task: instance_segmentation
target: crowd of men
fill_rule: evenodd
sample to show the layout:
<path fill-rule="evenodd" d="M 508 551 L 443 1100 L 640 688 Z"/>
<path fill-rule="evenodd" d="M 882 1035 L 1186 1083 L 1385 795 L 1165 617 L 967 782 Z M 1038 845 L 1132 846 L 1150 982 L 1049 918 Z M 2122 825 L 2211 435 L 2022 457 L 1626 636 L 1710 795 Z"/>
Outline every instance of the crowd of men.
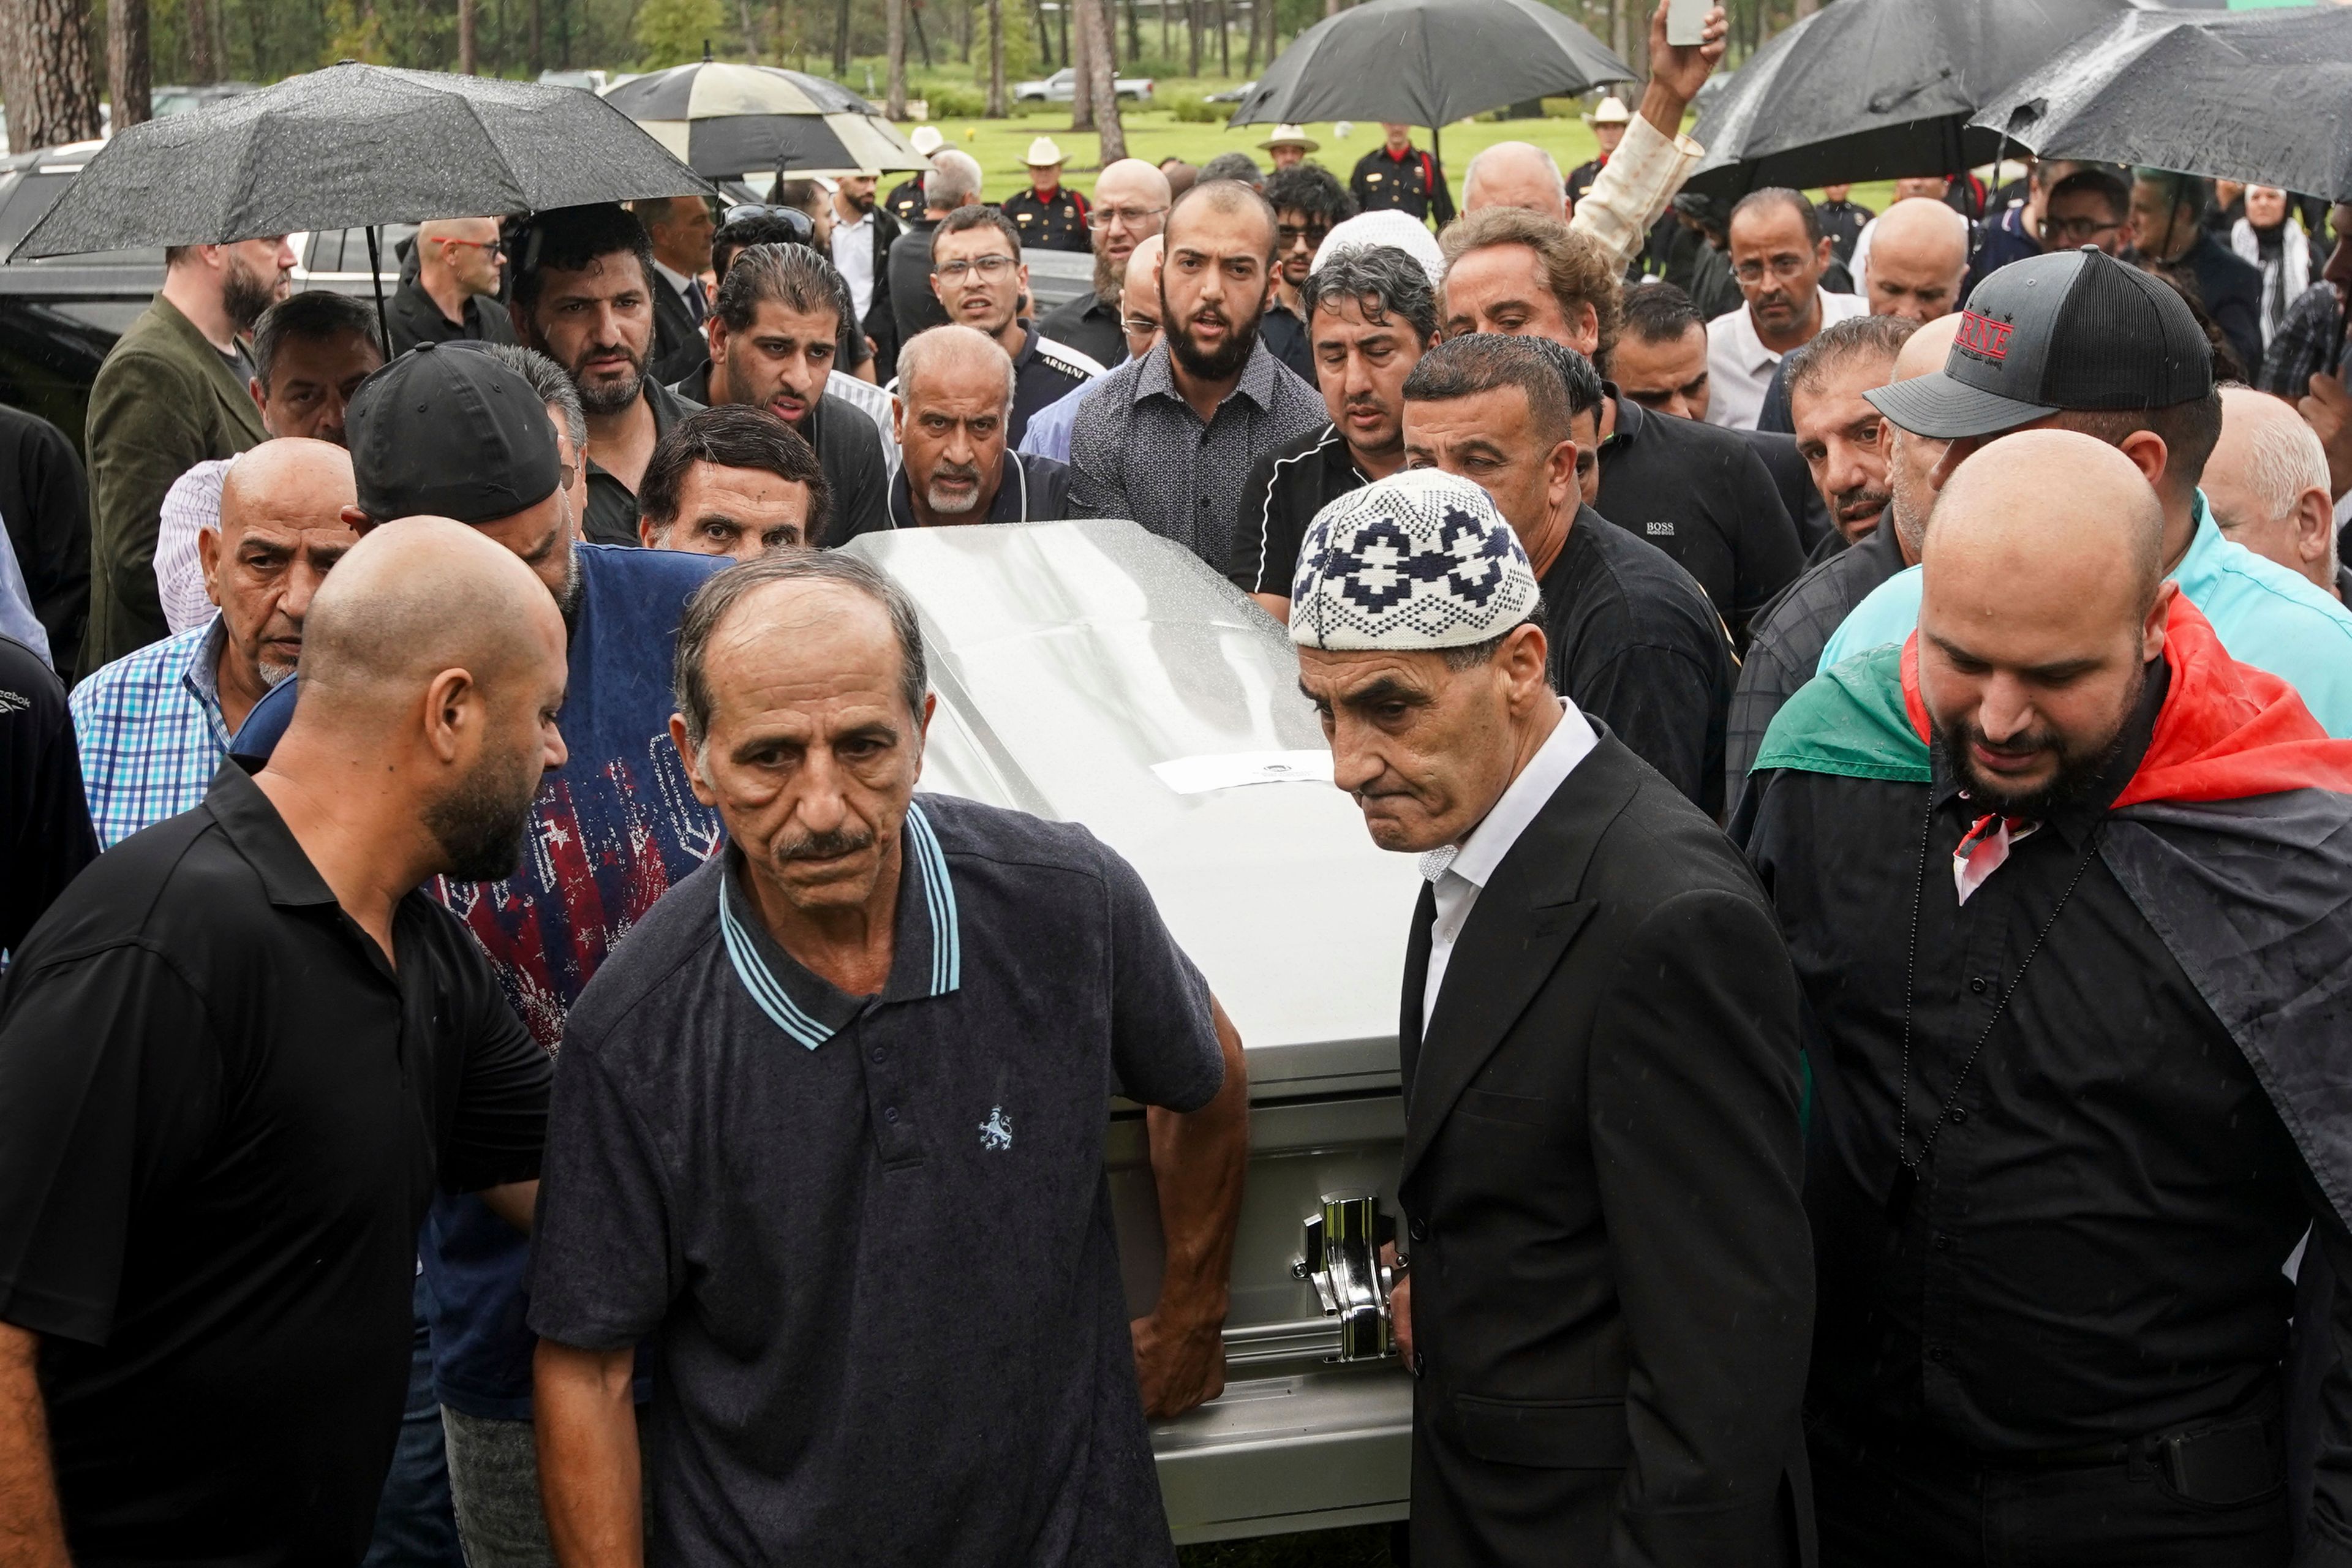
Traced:
<path fill-rule="evenodd" d="M 283 240 L 179 247 L 90 398 L 86 612 L 60 600 L 55 550 L 0 552 L 0 1563 L 1170 1563 L 1146 1423 L 1213 1400 L 1249 1132 L 1243 1043 L 1129 865 L 1083 828 L 917 791 L 931 697 L 918 609 L 850 541 L 891 529 L 1121 518 L 1185 551 L 1286 626 L 1345 789 L 1380 847 L 1423 857 L 1400 1014 L 1405 1127 L 1392 1321 L 1414 1383 L 1412 1559 L 1441 1563 L 2352 1563 L 2352 574 L 2337 553 L 2352 433 L 2342 377 L 2352 213 L 2163 173 L 2042 163 L 2015 189 L 1920 180 L 1883 213 L 1769 188 L 1725 207 L 1676 193 L 1700 152 L 1680 126 L 1722 43 L 1671 47 L 1659 6 L 1643 98 L 1595 111 L 1602 155 L 1569 174 L 1525 142 L 1483 151 L 1461 187 L 1397 125 L 1343 184 L 1291 126 L 1229 170 L 1112 163 L 1082 195 L 1040 137 L 1026 193 L 990 206 L 970 155 L 935 142 L 919 181 L 786 180 L 765 205 L 677 199 L 422 225 L 384 314 L 334 293 L 291 293 Z M 1105 1086 L 1147 1106 L 1165 1261 L 1155 1310 L 1128 1321 L 1102 1169 Z M 0 508 L 81 501 L 37 429 L 0 421 Z M 1024 257 L 1083 245 L 1092 287 L 1040 310 Z"/>

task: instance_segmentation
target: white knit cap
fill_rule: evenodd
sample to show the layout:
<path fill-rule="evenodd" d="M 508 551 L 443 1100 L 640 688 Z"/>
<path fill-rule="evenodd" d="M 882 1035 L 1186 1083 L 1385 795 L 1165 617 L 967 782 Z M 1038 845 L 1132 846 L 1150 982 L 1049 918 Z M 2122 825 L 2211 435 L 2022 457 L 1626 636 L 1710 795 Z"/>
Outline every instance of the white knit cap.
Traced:
<path fill-rule="evenodd" d="M 1360 214 L 1333 226 L 1318 247 L 1309 270 L 1318 269 L 1328 258 L 1346 250 L 1384 246 L 1403 249 L 1422 265 L 1428 275 L 1433 289 L 1441 289 L 1444 263 L 1436 239 L 1423 224 L 1397 209 L 1381 209 Z"/>
<path fill-rule="evenodd" d="M 1289 633 L 1295 644 L 1328 650 L 1423 650 L 1470 646 L 1490 639 L 1527 619 L 1539 602 L 1538 586 L 1528 557 L 1511 529 L 1483 488 L 1437 469 L 1412 469 L 1380 480 L 1332 501 L 1317 515 L 1305 535 L 1294 580 Z"/>

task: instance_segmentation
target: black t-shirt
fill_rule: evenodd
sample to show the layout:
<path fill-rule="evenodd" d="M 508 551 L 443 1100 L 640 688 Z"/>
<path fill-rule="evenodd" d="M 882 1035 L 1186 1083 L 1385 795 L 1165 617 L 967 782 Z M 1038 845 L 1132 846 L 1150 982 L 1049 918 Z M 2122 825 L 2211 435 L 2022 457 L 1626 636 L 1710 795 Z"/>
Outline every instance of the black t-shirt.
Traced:
<path fill-rule="evenodd" d="M 1664 552 L 1695 578 L 1723 619 L 1738 634 L 1750 616 L 1801 573 L 1804 554 L 1777 483 L 1747 439 L 1738 432 L 1654 413 L 1620 396 L 1614 434 L 1601 447 L 1601 487 L 1594 506 L 1603 516 Z"/>
<path fill-rule="evenodd" d="M 1246 592 L 1287 595 L 1291 588 L 1305 532 L 1323 506 L 1371 482 L 1356 465 L 1349 446 L 1335 426 L 1328 424 L 1266 454 L 1253 468 L 1244 488 L 1228 572 L 1229 579 Z"/>
<path fill-rule="evenodd" d="M 1115 368 L 1129 356 L 1122 327 L 1123 315 L 1115 303 L 1106 303 L 1090 291 L 1053 309 L 1035 321 L 1040 335 L 1066 344 L 1085 353 L 1107 368 Z"/>
<path fill-rule="evenodd" d="M 28 647 L 0 635 L 0 954 L 14 951 L 56 897 L 100 852 L 86 805 L 76 741 L 63 684 Z"/>
<path fill-rule="evenodd" d="M 68 686 L 75 680 L 89 598 L 90 545 L 87 485 L 79 458 L 67 434 L 43 418 L 17 409 L 0 406 L 0 521 L 16 553 L 34 613 L 48 635 L 52 663 Z"/>
<path fill-rule="evenodd" d="M 1710 816 L 1721 818 L 1726 720 L 1736 673 L 1723 626 L 1697 584 L 1672 559 L 1588 507 L 1580 509 L 1566 543 L 1539 583 L 1554 683 L 1560 692 L 1608 725 L 1622 742 Z"/>
<path fill-rule="evenodd" d="M 898 1563 L 1145 1568 L 1174 1563 L 1138 1394 L 1102 1155 L 1111 1093 L 1184 1110 L 1207 1103 L 1223 1081 L 1205 983 L 1173 942 L 1136 872 L 1083 829 L 951 798 L 919 795 L 906 820 L 892 972 L 877 996 L 846 996 L 786 955 L 750 904 L 741 857 L 729 849 L 671 890 L 603 966 L 572 1009 L 560 1064 L 531 1276 L 530 1326 L 547 1340 L 595 1350 L 653 1342 L 662 1369 L 646 1414 L 648 1563 Z"/>
<path fill-rule="evenodd" d="M 1024 322 L 1024 346 L 1015 357 L 1015 395 L 1006 431 L 1007 447 L 1017 447 L 1032 416 L 1100 374 L 1108 368 L 1069 345 L 1062 344 L 1043 334 L 1035 321 Z"/>
<path fill-rule="evenodd" d="M 257 784 L 230 762 L 200 806 L 131 837 L 91 867 L 60 897 L 12 965 L 0 1003 L 0 1318 L 42 1337 L 41 1380 L 68 1541 L 78 1563 L 179 1562 L 239 1565 L 357 1563 L 364 1551 L 401 1417 L 410 1365 L 417 1228 L 435 1189 L 473 1190 L 534 1176 L 544 1127 L 550 1062 L 507 1005 L 478 948 L 451 916 L 418 891 L 395 906 L 394 965 L 341 908 Z"/>

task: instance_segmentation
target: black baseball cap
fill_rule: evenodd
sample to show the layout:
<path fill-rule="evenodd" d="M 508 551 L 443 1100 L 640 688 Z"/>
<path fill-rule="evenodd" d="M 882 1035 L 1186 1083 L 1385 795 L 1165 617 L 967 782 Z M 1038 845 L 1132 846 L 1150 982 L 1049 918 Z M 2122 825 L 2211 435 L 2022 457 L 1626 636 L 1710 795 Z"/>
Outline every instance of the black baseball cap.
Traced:
<path fill-rule="evenodd" d="M 354 469 L 359 510 L 379 521 L 420 515 L 447 517 L 471 525 L 490 522 L 537 506 L 562 483 L 562 461 L 552 420 L 530 384 L 488 353 L 425 342 L 368 375 L 352 395 L 346 415 L 346 431 Z"/>
<path fill-rule="evenodd" d="M 2190 402 L 2210 395 L 2214 385 L 2210 344 L 2188 304 L 2170 284 L 2089 247 L 2020 259 L 1989 275 L 1970 296 L 1943 371 L 1872 390 L 1864 397 L 1905 432 L 1944 439 L 1996 435 L 2064 410 L 2145 410 Z"/>

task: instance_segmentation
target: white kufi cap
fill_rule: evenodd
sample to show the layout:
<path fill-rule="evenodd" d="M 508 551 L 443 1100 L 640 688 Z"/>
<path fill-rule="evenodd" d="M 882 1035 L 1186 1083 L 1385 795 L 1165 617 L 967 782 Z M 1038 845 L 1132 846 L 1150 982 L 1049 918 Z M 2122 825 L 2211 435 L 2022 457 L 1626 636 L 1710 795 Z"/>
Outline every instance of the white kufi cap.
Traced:
<path fill-rule="evenodd" d="M 1515 533 L 1480 486 L 1436 469 L 1414 469 L 1383 479 L 1326 505 L 1307 530 L 1294 582 L 1289 632 L 1295 644 L 1328 650 L 1426 650 L 1471 646 L 1496 637 L 1529 618 L 1540 598 L 1531 565 Z"/>

